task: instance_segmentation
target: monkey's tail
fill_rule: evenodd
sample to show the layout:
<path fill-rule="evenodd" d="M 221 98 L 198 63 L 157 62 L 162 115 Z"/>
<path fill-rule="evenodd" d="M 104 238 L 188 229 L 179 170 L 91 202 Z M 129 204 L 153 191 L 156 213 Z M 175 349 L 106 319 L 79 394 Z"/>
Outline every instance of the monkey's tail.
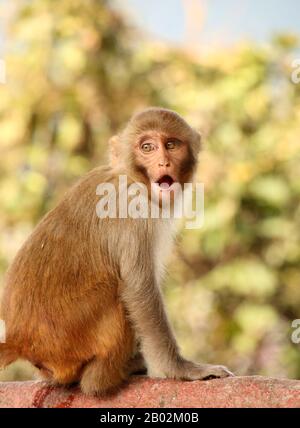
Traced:
<path fill-rule="evenodd" d="M 4 368 L 8 365 L 15 361 L 18 357 L 14 350 L 13 350 L 5 343 L 0 343 L 0 370 Z"/>

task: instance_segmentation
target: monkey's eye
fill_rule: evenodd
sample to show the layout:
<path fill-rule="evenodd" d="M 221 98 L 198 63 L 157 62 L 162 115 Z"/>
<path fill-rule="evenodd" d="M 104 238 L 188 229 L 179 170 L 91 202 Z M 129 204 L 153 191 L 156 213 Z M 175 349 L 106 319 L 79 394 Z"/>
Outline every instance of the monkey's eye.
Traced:
<path fill-rule="evenodd" d="M 142 151 L 146 153 L 149 152 L 153 151 L 154 149 L 154 145 L 151 143 L 143 143 L 141 146 Z"/>
<path fill-rule="evenodd" d="M 170 150 L 174 149 L 179 146 L 180 142 L 177 140 L 170 140 L 166 143 L 166 147 L 169 151 Z"/>

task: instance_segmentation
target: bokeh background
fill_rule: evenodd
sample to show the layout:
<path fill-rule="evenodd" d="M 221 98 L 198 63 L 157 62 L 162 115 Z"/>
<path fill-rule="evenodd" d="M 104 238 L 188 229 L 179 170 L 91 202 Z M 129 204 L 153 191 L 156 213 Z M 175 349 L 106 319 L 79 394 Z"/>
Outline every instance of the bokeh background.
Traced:
<path fill-rule="evenodd" d="M 179 245 L 171 260 L 169 273 L 164 289 L 168 309 L 184 356 L 200 361 L 226 364 L 238 374 L 257 374 L 300 378 L 300 346 L 291 342 L 292 320 L 300 318 L 300 85 L 292 82 L 292 60 L 300 57 L 298 32 L 300 9 L 299 1 L 176 0 L 162 1 L 125 0 L 121 1 L 95 0 L 0 0 L 0 57 L 6 60 L 7 80 L 0 88 L 0 268 L 1 281 L 8 265 L 38 220 L 59 201 L 66 189 L 80 176 L 94 166 L 107 162 L 106 151 L 108 138 L 119 130 L 134 111 L 149 105 L 158 105 L 175 109 L 204 134 L 204 145 L 197 180 L 205 183 L 205 224 L 201 230 L 183 230 L 178 240 Z M 35 375 L 29 363 L 18 362 L 0 373 L 1 380 L 30 379 Z"/>

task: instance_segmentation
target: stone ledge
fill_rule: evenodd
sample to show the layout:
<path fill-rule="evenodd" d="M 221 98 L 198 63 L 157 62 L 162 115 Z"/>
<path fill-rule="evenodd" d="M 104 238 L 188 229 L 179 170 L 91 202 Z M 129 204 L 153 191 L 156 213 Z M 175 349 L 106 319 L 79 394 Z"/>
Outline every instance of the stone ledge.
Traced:
<path fill-rule="evenodd" d="M 116 407 L 127 408 L 144 407 L 157 408 L 170 407 L 174 408 L 231 407 L 300 407 L 300 381 L 296 380 L 268 378 L 258 376 L 236 377 L 203 381 L 186 382 L 171 380 L 152 379 L 142 376 L 131 377 L 129 382 L 114 394 L 104 398 L 89 397 L 80 392 L 78 387 L 67 388 L 52 386 L 42 381 L 12 382 L 0 382 L 0 408 L 112 408 Z"/>

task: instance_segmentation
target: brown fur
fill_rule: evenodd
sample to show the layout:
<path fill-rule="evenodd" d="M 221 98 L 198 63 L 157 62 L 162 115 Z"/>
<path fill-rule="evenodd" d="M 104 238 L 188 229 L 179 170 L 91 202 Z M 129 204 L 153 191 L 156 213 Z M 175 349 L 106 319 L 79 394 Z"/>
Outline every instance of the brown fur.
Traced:
<path fill-rule="evenodd" d="M 44 217 L 24 244 L 7 272 L 2 304 L 2 318 L 6 321 L 7 342 L 0 345 L 0 366 L 4 366 L 19 358 L 29 360 L 51 381 L 65 384 L 80 381 L 82 389 L 87 393 L 103 393 L 119 385 L 129 375 L 130 367 L 141 368 L 143 359 L 137 352 L 137 337 L 150 375 L 186 378 L 200 378 L 207 374 L 207 366 L 197 366 L 182 359 L 179 355 L 176 343 L 166 316 L 159 288 L 159 269 L 156 255 L 163 252 L 158 248 L 166 245 L 166 238 L 160 243 L 160 236 L 171 236 L 169 222 L 165 220 L 137 219 L 98 219 L 95 206 L 99 200 L 95 190 L 101 182 L 117 183 L 119 173 L 126 173 L 129 177 L 129 184 L 137 179 L 140 173 L 132 167 L 134 141 L 146 130 L 153 129 L 185 138 L 191 151 L 188 159 L 182 160 L 181 167 L 185 177 L 191 177 L 196 165 L 196 154 L 199 149 L 199 136 L 175 113 L 161 109 L 150 109 L 134 117 L 121 136 L 115 138 L 111 166 L 96 168 L 83 177 L 64 197 L 59 205 Z"/>

